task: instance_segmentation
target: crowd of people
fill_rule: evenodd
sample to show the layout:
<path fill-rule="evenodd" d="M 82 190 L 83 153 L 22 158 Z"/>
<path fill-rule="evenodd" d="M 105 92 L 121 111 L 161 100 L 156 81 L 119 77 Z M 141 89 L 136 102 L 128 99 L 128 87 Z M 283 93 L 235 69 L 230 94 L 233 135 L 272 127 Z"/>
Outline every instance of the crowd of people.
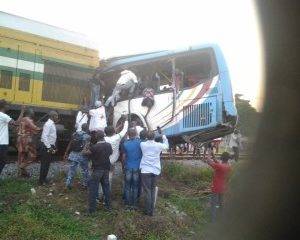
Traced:
<path fill-rule="evenodd" d="M 78 112 L 76 119 L 75 131 L 65 152 L 64 159 L 69 160 L 70 164 L 66 179 L 66 188 L 70 190 L 73 186 L 73 181 L 78 165 L 82 170 L 82 186 L 88 189 L 88 213 L 96 212 L 97 202 L 102 192 L 106 210 L 111 210 L 111 200 L 112 178 L 114 171 L 114 167 L 117 161 L 121 161 L 124 174 L 124 187 L 123 191 L 125 208 L 131 210 L 136 210 L 138 206 L 138 202 L 143 191 L 145 198 L 145 214 L 152 216 L 154 212 L 154 208 L 157 194 L 157 190 L 156 183 L 161 171 L 160 157 L 162 150 L 169 148 L 168 140 L 165 135 L 160 136 L 159 140 L 154 139 L 156 136 L 153 131 L 147 131 L 138 125 L 134 121 L 129 125 L 128 120 L 126 116 L 122 116 L 122 129 L 117 132 L 115 128 L 106 124 L 105 112 L 101 102 L 97 101 L 94 109 L 89 110 L 85 108 Z M 48 114 L 48 120 L 44 123 L 43 128 L 39 128 L 34 122 L 34 113 L 32 109 L 26 109 L 22 108 L 19 118 L 15 121 L 5 113 L 9 104 L 4 100 L 0 100 L 0 151 L 1 157 L 0 174 L 5 165 L 9 143 L 9 125 L 16 126 L 18 135 L 17 145 L 18 153 L 18 174 L 22 177 L 30 177 L 26 169 L 29 164 L 36 160 L 37 152 L 35 138 L 41 131 L 40 144 L 40 172 L 38 180 L 38 185 L 46 185 L 50 182 L 47 177 L 50 165 L 57 151 L 57 130 L 55 125 L 59 118 L 57 111 L 50 111 Z M 91 168 L 89 168 L 89 162 L 91 162 Z"/>
<path fill-rule="evenodd" d="M 140 126 L 134 121 L 128 122 L 127 116 L 121 116 L 121 126 L 117 130 L 112 126 L 108 126 L 105 107 L 99 99 L 98 89 L 92 92 L 93 103 L 91 108 L 82 107 L 76 116 L 74 132 L 64 154 L 64 159 L 70 162 L 66 180 L 66 188 L 70 190 L 73 186 L 73 182 L 78 166 L 82 171 L 82 186 L 88 190 L 88 213 L 95 213 L 98 203 L 103 197 L 105 209 L 111 210 L 111 192 L 113 185 L 113 176 L 116 162 L 121 160 L 124 177 L 123 196 L 125 208 L 129 210 L 137 210 L 139 200 L 142 194 L 145 198 L 145 215 L 153 216 L 158 191 L 157 178 L 161 172 L 161 151 L 169 149 L 168 139 L 158 130 L 159 136 L 152 131 L 148 131 Z M 41 129 L 34 121 L 34 111 L 23 107 L 17 120 L 15 121 L 5 113 L 9 104 L 4 100 L 0 100 L 0 175 L 5 165 L 9 143 L 9 125 L 17 127 L 18 175 L 22 177 L 30 177 L 27 168 L 37 157 L 37 147 L 35 143 L 39 142 L 40 162 L 39 185 L 46 185 L 50 182 L 47 177 L 50 165 L 57 151 L 57 131 L 56 124 L 60 118 L 56 111 L 49 111 L 47 120 Z M 226 152 L 221 155 L 221 163 L 214 158 L 213 148 L 218 149 L 218 141 L 213 145 L 207 145 L 203 160 L 214 169 L 211 204 L 212 210 L 212 221 L 216 218 L 217 210 L 222 208 L 227 175 L 231 171 L 227 161 L 233 156 Z M 131 94 L 136 84 L 136 78 L 133 73 L 128 71 L 123 71 L 116 87 L 112 95 L 105 104 L 114 106 L 119 99 L 120 92 L 125 89 L 129 89 Z M 236 162 L 239 154 L 240 135 L 236 130 L 232 137 L 231 143 Z M 42 135 L 37 142 L 40 131 Z M 91 161 L 91 167 L 88 166 Z"/>

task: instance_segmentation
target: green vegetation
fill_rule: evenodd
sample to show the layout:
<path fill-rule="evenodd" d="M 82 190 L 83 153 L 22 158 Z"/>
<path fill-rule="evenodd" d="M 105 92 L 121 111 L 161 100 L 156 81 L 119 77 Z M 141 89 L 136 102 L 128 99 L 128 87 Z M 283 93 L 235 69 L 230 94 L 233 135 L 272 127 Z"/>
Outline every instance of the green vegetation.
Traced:
<path fill-rule="evenodd" d="M 252 140 L 254 138 L 256 134 L 256 130 L 259 124 L 260 113 L 256 112 L 258 111 L 250 105 L 250 101 L 240 98 L 244 95 L 240 94 L 235 94 L 235 102 L 239 118 L 238 119 L 237 127 L 241 130 L 241 134 L 248 137 Z"/>
<path fill-rule="evenodd" d="M 106 212 L 101 205 L 95 215 L 90 216 L 86 215 L 87 194 L 86 190 L 81 190 L 76 182 L 74 189 L 70 191 L 64 188 L 63 178 L 59 177 L 52 185 L 45 187 L 38 187 L 35 180 L 28 180 L 12 179 L 0 180 L 0 239 L 11 240 L 26 239 L 43 239 L 47 240 L 58 239 L 104 239 L 109 234 L 115 234 L 120 239 L 146 239 L 150 240 L 163 239 L 201 239 L 204 228 L 208 221 L 208 190 L 211 174 L 210 169 L 191 168 L 169 162 L 164 167 L 164 171 L 159 182 L 159 196 L 155 217 L 144 216 L 141 211 L 133 212 L 124 211 L 121 199 L 122 178 L 114 179 L 112 197 L 113 212 Z M 30 188 L 36 188 L 36 194 L 31 193 Z"/>
<path fill-rule="evenodd" d="M 199 169 L 199 168 L 188 167 L 181 164 L 173 163 L 168 163 L 164 168 L 164 174 L 168 177 L 172 179 L 180 182 L 192 187 L 202 187 L 202 188 L 207 186 L 208 182 L 210 182 L 212 177 L 212 170 L 209 168 L 203 168 Z"/>

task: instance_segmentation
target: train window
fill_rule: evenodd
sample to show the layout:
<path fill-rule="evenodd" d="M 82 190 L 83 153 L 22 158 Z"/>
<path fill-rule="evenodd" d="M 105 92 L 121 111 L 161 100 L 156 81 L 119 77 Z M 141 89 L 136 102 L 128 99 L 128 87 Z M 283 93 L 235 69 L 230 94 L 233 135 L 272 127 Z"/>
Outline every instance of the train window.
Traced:
<path fill-rule="evenodd" d="M 12 87 L 12 79 L 13 75 L 12 71 L 5 70 L 1 70 L 0 79 L 0 88 L 11 89 Z"/>
<path fill-rule="evenodd" d="M 30 89 L 30 80 L 31 78 L 30 74 L 24 73 L 20 73 L 19 76 L 19 91 L 29 91 Z"/>
<path fill-rule="evenodd" d="M 42 100 L 56 102 L 74 104 L 80 104 L 83 98 L 90 96 L 89 90 L 88 79 L 92 78 L 93 71 L 89 71 L 89 69 L 80 68 L 75 66 L 48 61 L 45 61 L 44 66 L 43 88 L 42 93 Z"/>

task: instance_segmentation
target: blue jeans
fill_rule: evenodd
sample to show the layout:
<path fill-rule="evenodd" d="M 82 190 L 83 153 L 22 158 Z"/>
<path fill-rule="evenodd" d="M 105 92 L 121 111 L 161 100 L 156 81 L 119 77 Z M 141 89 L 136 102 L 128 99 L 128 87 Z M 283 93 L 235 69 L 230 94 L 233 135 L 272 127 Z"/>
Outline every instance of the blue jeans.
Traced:
<path fill-rule="evenodd" d="M 87 186 L 87 184 L 89 177 L 88 165 L 88 161 L 87 157 L 77 153 L 78 154 L 71 153 L 69 157 L 70 163 L 71 161 L 70 166 L 67 177 L 66 182 L 67 187 L 71 186 L 72 184 L 73 179 L 76 173 L 77 167 L 80 166 L 82 170 L 82 184 L 83 186 Z"/>
<path fill-rule="evenodd" d="M 217 217 L 222 210 L 223 204 L 223 194 L 219 193 L 212 193 L 211 198 L 211 221 L 214 222 L 215 222 Z"/>
<path fill-rule="evenodd" d="M 105 205 L 106 209 L 111 207 L 110 200 L 110 195 L 109 176 L 109 170 L 98 170 L 96 169 L 92 172 L 90 180 L 88 181 L 89 197 L 88 196 L 89 204 L 89 211 L 90 213 L 95 212 L 96 208 L 96 200 L 100 182 L 103 190 Z"/>
<path fill-rule="evenodd" d="M 125 174 L 125 204 L 131 206 L 136 206 L 137 204 L 139 189 L 139 181 L 140 183 L 139 170 L 137 169 L 126 169 Z"/>

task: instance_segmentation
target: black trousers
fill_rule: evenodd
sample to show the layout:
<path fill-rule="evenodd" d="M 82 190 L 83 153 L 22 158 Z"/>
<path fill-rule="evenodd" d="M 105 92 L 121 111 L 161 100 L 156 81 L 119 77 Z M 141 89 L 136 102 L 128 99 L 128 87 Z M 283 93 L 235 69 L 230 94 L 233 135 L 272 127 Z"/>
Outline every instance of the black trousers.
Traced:
<path fill-rule="evenodd" d="M 6 164 L 7 157 L 8 145 L 0 145 L 0 176 L 3 169 Z"/>
<path fill-rule="evenodd" d="M 41 184 L 46 183 L 46 180 L 48 173 L 50 165 L 50 164 L 53 160 L 53 154 L 47 152 L 47 149 L 44 145 L 41 150 L 41 159 L 40 172 L 39 183 Z"/>
<path fill-rule="evenodd" d="M 89 207 L 89 212 L 91 213 L 96 211 L 96 199 L 98 195 L 99 184 L 101 184 L 104 196 L 105 204 L 106 209 L 111 207 L 110 196 L 109 174 L 109 170 L 102 170 L 94 169 L 88 182 L 89 196 L 88 195 Z"/>
<path fill-rule="evenodd" d="M 237 147 L 232 147 L 234 154 L 234 158 L 236 162 L 238 161 L 239 157 L 239 148 Z"/>
<path fill-rule="evenodd" d="M 141 177 L 143 190 L 145 195 L 145 213 L 148 215 L 152 216 L 154 212 L 155 195 L 155 191 L 157 179 L 157 175 L 150 173 L 141 173 Z"/>

